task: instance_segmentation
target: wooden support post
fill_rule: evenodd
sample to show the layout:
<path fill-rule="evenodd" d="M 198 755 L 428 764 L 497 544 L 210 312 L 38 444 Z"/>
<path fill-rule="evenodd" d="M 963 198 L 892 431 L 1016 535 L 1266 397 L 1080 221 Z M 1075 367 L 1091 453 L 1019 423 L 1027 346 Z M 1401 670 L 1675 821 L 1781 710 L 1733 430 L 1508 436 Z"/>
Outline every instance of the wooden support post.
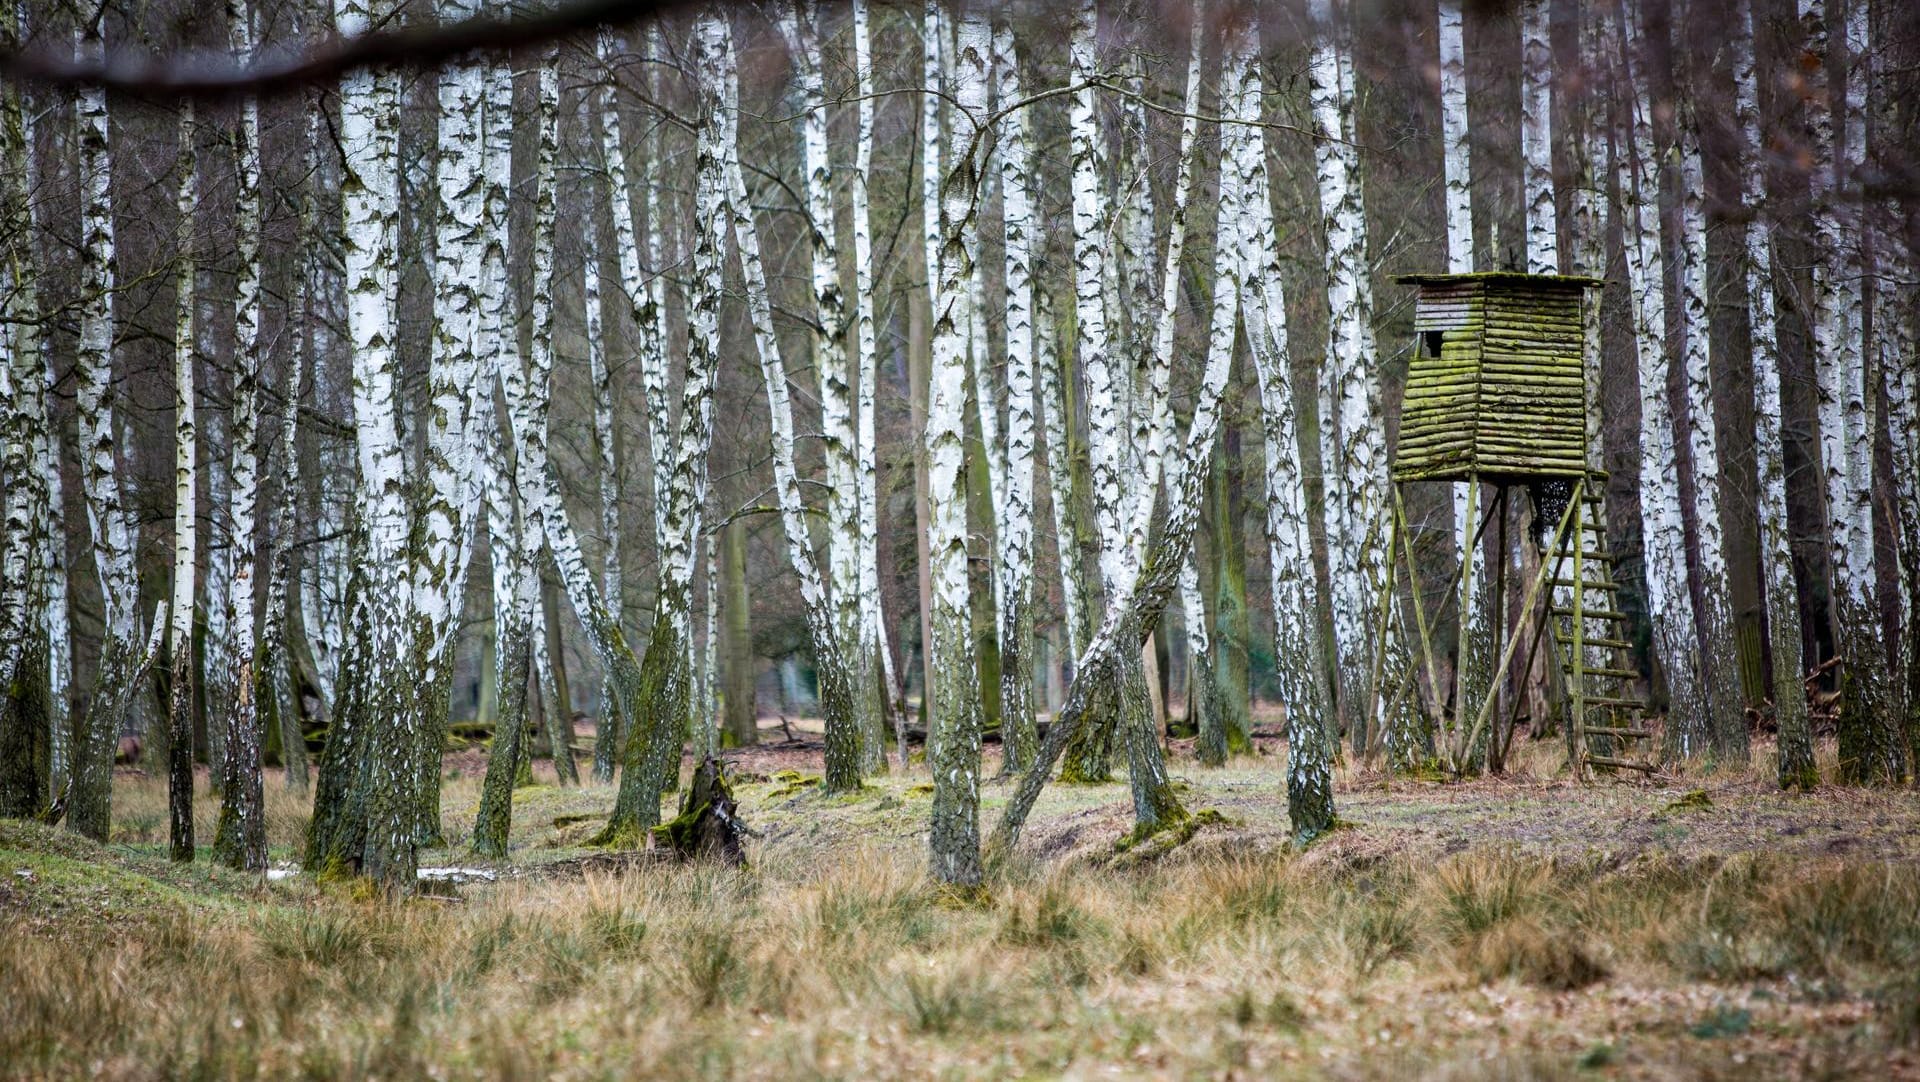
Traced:
<path fill-rule="evenodd" d="M 1533 578 L 1522 606 L 1522 611 L 1531 610 L 1552 570 L 1552 563 L 1542 560 L 1540 569 Z M 1575 500 L 1570 501 L 1560 520 L 1551 544 L 1556 548 L 1561 544 L 1579 506 L 1577 486 Z M 1495 686 L 1505 678 L 1518 644 L 1518 637 L 1507 640 L 1493 678 Z M 1480 709 L 1469 735 L 1467 746 L 1471 745 L 1491 716 L 1493 699 L 1491 695 Z"/>
<path fill-rule="evenodd" d="M 1440 693 L 1437 668 L 1429 628 L 1425 618 L 1421 593 L 1421 584 L 1405 513 L 1400 485 L 1395 485 L 1393 489 L 1395 525 L 1407 564 L 1416 629 L 1428 677 L 1428 686 L 1437 698 Z"/>

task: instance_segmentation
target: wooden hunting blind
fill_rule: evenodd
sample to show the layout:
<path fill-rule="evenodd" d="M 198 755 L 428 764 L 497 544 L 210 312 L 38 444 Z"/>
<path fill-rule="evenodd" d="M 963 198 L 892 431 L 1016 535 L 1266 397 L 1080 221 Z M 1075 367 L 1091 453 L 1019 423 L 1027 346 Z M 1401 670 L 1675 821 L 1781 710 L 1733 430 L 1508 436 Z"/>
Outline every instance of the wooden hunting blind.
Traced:
<path fill-rule="evenodd" d="M 1476 475 L 1488 480 L 1586 476 L 1587 449 L 1583 314 L 1587 288 L 1602 284 L 1592 278 L 1506 273 L 1451 275 L 1406 275 L 1395 280 L 1418 288 L 1414 326 L 1420 342 L 1407 374 L 1400 435 L 1393 471 L 1394 481 L 1464 480 Z"/>
<path fill-rule="evenodd" d="M 1632 752 L 1650 737 L 1644 702 L 1636 696 L 1629 620 L 1617 601 L 1604 507 L 1607 478 L 1590 446 L 1585 322 L 1588 289 L 1605 284 L 1594 277 L 1492 273 L 1400 276 L 1396 281 L 1417 288 L 1414 324 L 1419 343 L 1407 371 L 1398 442 L 1392 468 L 1391 528 L 1373 666 L 1376 689 L 1395 636 L 1389 626 L 1397 617 L 1400 643 L 1414 643 L 1416 659 L 1387 701 L 1389 715 L 1407 696 L 1415 669 L 1424 668 L 1429 688 L 1443 688 L 1442 661 L 1425 608 L 1402 489 L 1412 482 L 1466 482 L 1462 512 L 1471 530 L 1452 589 L 1434 619 L 1477 605 L 1474 568 L 1484 557 L 1493 597 L 1505 597 L 1507 560 L 1482 553 L 1481 540 L 1492 525 L 1499 554 L 1507 553 L 1508 502 L 1522 492 L 1534 519 L 1539 552 L 1516 623 L 1508 625 L 1505 605 L 1491 605 L 1492 673 L 1470 702 L 1465 663 L 1454 665 L 1454 692 L 1442 715 L 1435 749 L 1452 770 L 1503 745 L 1491 690 L 1513 669 L 1531 674 L 1537 653 L 1547 651 L 1553 712 L 1566 722 L 1569 756 L 1578 777 L 1602 770 L 1655 770 L 1655 763 Z M 1509 740 L 1523 696 L 1515 696 L 1505 728 Z M 1410 605 L 1392 604 L 1405 574 Z"/>

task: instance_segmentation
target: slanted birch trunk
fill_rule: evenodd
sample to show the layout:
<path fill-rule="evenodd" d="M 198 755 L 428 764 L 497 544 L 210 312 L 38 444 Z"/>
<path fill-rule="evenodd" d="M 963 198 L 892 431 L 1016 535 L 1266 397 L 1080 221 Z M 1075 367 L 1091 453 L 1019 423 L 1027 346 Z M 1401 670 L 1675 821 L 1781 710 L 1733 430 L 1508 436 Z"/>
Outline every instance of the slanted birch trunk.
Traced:
<path fill-rule="evenodd" d="M 193 617 L 195 609 L 197 458 L 195 380 L 195 279 L 194 212 L 198 201 L 194 111 L 191 101 L 183 106 L 179 126 L 176 188 L 177 238 L 174 358 L 175 468 L 172 611 L 169 642 L 171 669 L 168 722 L 169 853 L 174 862 L 192 862 L 194 855 L 193 788 L 193 734 L 194 680 Z"/>
<path fill-rule="evenodd" d="M 705 500 L 707 455 L 712 431 L 712 397 L 718 365 L 717 318 L 723 284 L 719 245 L 727 211 L 726 166 L 734 110 L 731 29 L 718 17 L 709 13 L 697 21 L 694 56 L 700 96 L 692 266 L 694 284 L 689 315 L 689 346 L 669 474 L 657 491 L 661 581 L 647 650 L 639 672 L 620 677 L 631 723 L 623 753 L 623 774 L 614 812 L 598 842 L 618 846 L 636 846 L 659 820 L 659 804 L 669 771 L 677 774 L 690 696 L 692 634 L 691 613 L 695 550 Z M 562 578 L 605 664 L 618 659 L 618 624 L 601 605 L 558 504 L 556 483 L 548 472 L 546 528 Z"/>
<path fill-rule="evenodd" d="M 801 598 L 819 679 L 819 702 L 828 725 L 823 789 L 837 793 L 857 790 L 860 784 L 859 735 L 853 721 L 855 690 L 851 680 L 852 668 L 846 663 L 838 611 L 832 607 L 813 554 L 794 454 L 793 418 L 786 369 L 773 334 L 771 298 L 761 256 L 759 236 L 737 148 L 738 73 L 728 73 L 722 85 L 725 98 L 719 112 L 716 154 L 722 158 L 725 188 L 720 196 L 742 269 L 755 349 L 769 406 L 775 491 L 789 561 L 800 581 Z M 730 59 L 732 47 L 729 39 L 723 43 Z"/>
<path fill-rule="evenodd" d="M 827 110 L 812 3 L 791 0 L 780 9 L 779 23 L 792 58 L 803 104 L 800 125 L 814 307 L 813 362 L 819 393 L 825 466 L 825 502 L 827 511 L 826 578 L 839 649 L 827 657 L 816 657 L 816 668 L 830 660 L 848 670 L 831 678 L 855 688 L 852 716 L 835 723 L 854 725 L 852 736 L 827 734 L 830 746 L 850 740 L 859 748 L 858 769 L 863 771 L 884 763 L 884 737 L 873 694 L 873 676 L 862 644 L 859 464 L 856 453 L 852 393 L 849 383 L 847 340 L 851 325 L 841 282 L 833 192 L 835 177 L 828 145 Z"/>
<path fill-rule="evenodd" d="M 1126 430 L 1125 367 L 1115 358 L 1109 321 L 1111 274 L 1109 208 L 1104 185 L 1106 154 L 1097 112 L 1098 98 L 1092 83 L 1101 74 L 1096 53 L 1098 24 L 1095 0 L 1082 0 L 1074 6 L 1070 43 L 1072 92 L 1069 111 L 1076 346 L 1085 395 L 1090 501 L 1098 552 L 1098 566 L 1110 609 L 1115 606 L 1125 549 L 1124 482 L 1128 464 L 1123 442 Z M 1068 753 L 1062 780 L 1089 783 L 1109 780 L 1114 715 L 1102 710 Z"/>

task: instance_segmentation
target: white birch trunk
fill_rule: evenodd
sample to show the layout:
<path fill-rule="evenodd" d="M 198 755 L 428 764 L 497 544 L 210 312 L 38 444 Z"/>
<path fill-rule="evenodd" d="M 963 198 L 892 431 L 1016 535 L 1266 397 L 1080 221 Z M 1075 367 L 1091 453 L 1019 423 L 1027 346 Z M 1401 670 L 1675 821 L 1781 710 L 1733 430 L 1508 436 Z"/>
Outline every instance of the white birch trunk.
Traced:
<path fill-rule="evenodd" d="M 775 488 L 789 561 L 800 581 L 800 592 L 820 679 L 820 703 L 829 720 L 825 788 L 837 792 L 858 788 L 860 772 L 858 734 L 851 729 L 853 696 L 838 618 L 814 559 L 794 455 L 793 419 L 786 370 L 774 338 L 770 293 L 761 257 L 758 231 L 738 154 L 737 137 L 738 84 L 736 72 L 725 78 L 717 152 L 722 156 L 725 179 L 723 210 L 731 227 L 745 282 L 749 319 L 754 331 L 754 345 L 769 406 Z M 715 308 L 717 303 L 719 267 L 716 263 Z"/>
<path fill-rule="evenodd" d="M 1135 481 L 1127 544 L 1136 561 L 1144 555 L 1151 518 L 1164 469 L 1164 456 L 1173 422 L 1169 392 L 1174 352 L 1175 321 L 1180 299 L 1180 278 L 1188 211 L 1195 179 L 1194 154 L 1198 131 L 1204 34 L 1193 34 L 1187 70 L 1174 199 L 1170 213 L 1157 307 L 1153 308 L 1152 334 L 1144 360 L 1146 375 L 1137 387 L 1136 426 L 1131 440 L 1141 467 Z M 1197 28 L 1206 24 L 1204 0 L 1195 0 L 1193 19 Z M 1150 234 L 1146 251 L 1151 252 Z"/>
<path fill-rule="evenodd" d="M 1846 4 L 1844 32 L 1847 67 L 1842 106 L 1842 147 L 1833 185 L 1839 196 L 1832 201 L 1839 243 L 1827 249 L 1833 257 L 1835 352 L 1823 355 L 1822 399 L 1831 392 L 1838 399 L 1846 476 L 1840 500 L 1829 493 L 1829 513 L 1833 521 L 1836 578 L 1837 644 L 1843 660 L 1839 753 L 1841 778 L 1861 782 L 1898 782 L 1906 777 L 1905 749 L 1894 716 L 1895 704 L 1881 619 L 1873 505 L 1875 424 L 1868 382 L 1866 323 L 1870 278 L 1877 270 L 1866 256 L 1870 227 L 1865 216 L 1869 88 L 1875 81 L 1871 13 L 1866 0 Z M 1824 445 L 1828 417 L 1821 415 Z"/>
<path fill-rule="evenodd" d="M 1550 0 L 1522 0 L 1522 130 L 1523 188 L 1526 207 L 1526 257 L 1528 274 L 1560 274 L 1552 154 L 1552 114 L 1553 59 L 1550 35 Z"/>
<path fill-rule="evenodd" d="M 194 112 L 191 101 L 184 106 L 180 117 L 176 199 L 178 255 L 176 259 L 174 363 L 175 461 L 171 619 L 169 641 L 171 668 L 168 720 L 169 803 L 169 847 L 172 860 L 190 862 L 194 856 L 193 785 L 193 632 L 195 605 L 197 461 L 195 366 L 195 255 L 193 217 L 198 199 Z"/>
<path fill-rule="evenodd" d="M 120 495 L 115 416 L 115 376 L 113 370 L 115 255 L 108 117 L 105 90 L 86 86 L 77 95 L 81 229 L 79 323 L 74 371 L 80 444 L 81 478 L 92 552 L 102 594 L 102 653 L 93 693 L 74 748 L 68 822 L 74 830 L 100 841 L 108 837 L 112 764 L 119 727 L 135 691 L 134 683 L 151 657 L 142 662 L 136 607 L 138 592 L 132 547 L 133 531 Z M 100 60 L 105 46 L 96 29 L 76 33 L 77 56 L 84 61 Z M 151 628 L 154 645 L 164 628 Z"/>
<path fill-rule="evenodd" d="M 634 725 L 627 735 L 620 792 L 602 844 L 638 845 L 659 818 L 659 799 L 670 773 L 676 776 L 689 712 L 692 584 L 695 550 L 706 493 L 706 465 L 712 430 L 712 399 L 718 366 L 717 317 L 723 283 L 720 249 L 726 214 L 725 158 L 733 115 L 730 30 L 724 21 L 709 13 L 697 20 L 694 57 L 700 96 L 692 264 L 693 281 L 688 318 L 689 346 L 669 474 L 656 492 L 656 521 L 661 532 L 660 583 L 654 622 L 643 664 L 635 668 L 614 615 L 604 605 L 559 502 L 557 482 L 550 470 L 544 480 L 545 528 L 562 580 L 604 664 L 616 666 L 617 692 Z"/>
<path fill-rule="evenodd" d="M 1640 501 L 1643 524 L 1648 611 L 1653 623 L 1653 654 L 1666 679 L 1669 695 L 1666 755 L 1690 758 L 1704 750 L 1698 743 L 1703 731 L 1692 723 L 1706 714 L 1696 664 L 1696 623 L 1687 582 L 1673 415 L 1668 391 L 1667 318 L 1664 287 L 1666 271 L 1660 240 L 1659 189 L 1649 103 L 1632 58 L 1638 35 L 1629 20 L 1621 47 L 1630 119 L 1623 143 L 1631 147 L 1629 169 L 1621 173 L 1626 259 L 1641 400 L 1640 439 Z M 1608 39 L 1609 20 L 1603 21 L 1602 40 Z"/>
<path fill-rule="evenodd" d="M 590 219 L 583 232 L 583 299 L 584 331 L 593 390 L 595 452 L 598 463 L 602 537 L 604 552 L 601 586 L 603 598 L 617 621 L 623 621 L 624 582 L 620 538 L 620 444 L 611 367 L 607 362 L 601 279 L 600 222 Z M 612 674 L 605 672 L 601 688 L 601 715 L 596 727 L 593 773 L 595 782 L 604 783 L 612 780 L 619 738 L 619 711 L 615 708 Z M 602 94 L 588 94 L 585 102 L 608 108 Z M 612 198 L 623 198 L 625 193 L 615 189 Z M 593 110 L 583 107 L 583 114 Z"/>
<path fill-rule="evenodd" d="M 1322 448 L 1333 453 L 1321 466 L 1326 489 L 1328 542 L 1332 567 L 1332 609 L 1341 680 L 1338 711 L 1362 750 L 1370 747 L 1380 719 L 1365 716 L 1369 698 L 1378 698 L 1369 684 L 1369 660 L 1379 604 L 1376 585 L 1389 532 L 1381 520 L 1387 486 L 1384 432 L 1371 372 L 1374 347 L 1364 211 L 1356 149 L 1351 140 L 1353 107 L 1343 31 L 1330 0 L 1312 0 L 1309 9 L 1316 28 L 1309 73 L 1319 197 L 1323 222 L 1329 320 L 1325 365 L 1333 415 L 1323 417 Z"/>
<path fill-rule="evenodd" d="M 1266 463 L 1267 532 L 1276 636 L 1275 657 L 1289 744 L 1287 775 L 1290 818 L 1297 837 L 1311 837 L 1332 825 L 1330 698 L 1324 675 L 1306 495 L 1286 319 L 1287 307 L 1263 141 L 1258 128 L 1223 129 L 1222 229 L 1227 248 L 1239 252 L 1239 260 L 1215 273 L 1227 272 L 1244 297 L 1242 312 L 1259 389 Z M 1222 91 L 1224 112 L 1240 120 L 1259 120 L 1262 89 L 1255 40 L 1244 39 L 1229 53 Z M 1238 210 L 1238 226 L 1227 234 L 1228 213 Z"/>
<path fill-rule="evenodd" d="M 398 141 L 399 79 L 396 73 L 361 71 L 347 75 L 341 82 L 339 140 L 347 176 L 341 192 L 347 328 L 353 364 L 352 394 L 359 474 L 360 574 L 367 599 L 388 599 L 387 603 L 363 602 L 351 616 L 349 655 L 358 652 L 365 731 L 359 743 L 363 756 L 358 785 L 364 786 L 364 841 L 357 854 L 359 870 L 392 891 L 411 891 L 415 876 L 416 810 L 414 799 L 413 752 L 406 696 L 410 689 L 407 619 L 409 590 L 407 479 L 397 423 L 396 394 L 400 373 L 395 341 L 399 184 Z M 362 0 L 335 0 L 336 26 L 349 39 L 371 31 L 387 13 Z"/>
<path fill-rule="evenodd" d="M 1761 554 L 1772 659 L 1771 686 L 1774 714 L 1779 732 L 1777 774 L 1781 787 L 1811 788 L 1817 781 L 1803 684 L 1802 629 L 1791 547 L 1784 450 L 1785 432 L 1781 398 L 1781 370 L 1773 270 L 1772 225 L 1766 214 L 1765 145 L 1762 140 L 1754 39 L 1754 0 L 1745 0 L 1734 26 L 1732 57 L 1737 117 L 1747 146 L 1740 160 L 1743 199 L 1749 216 L 1744 232 L 1745 278 L 1754 385 L 1754 455 L 1759 488 L 1756 499 L 1762 529 Z"/>
<path fill-rule="evenodd" d="M 1089 593 L 1077 530 L 1078 513 L 1074 504 L 1067 392 L 1063 363 L 1069 360 L 1058 350 L 1058 330 L 1053 312 L 1051 290 L 1043 286 L 1036 290 L 1035 301 L 1037 329 L 1034 366 L 1038 375 L 1039 397 L 1036 405 L 1046 439 L 1046 462 L 1057 558 L 1061 580 L 1062 616 L 1070 663 L 1085 649 L 1090 633 L 1086 603 Z"/>
<path fill-rule="evenodd" d="M 1036 755 L 1038 739 L 1033 701 L 1033 614 L 1030 607 L 1032 587 L 1034 456 L 1036 430 L 1033 262 L 1038 231 L 1029 184 L 1032 167 L 1032 107 L 1017 110 L 998 162 L 1003 202 L 1005 269 L 1005 376 L 1007 408 L 1004 454 L 996 486 L 1000 622 L 1002 728 L 1007 772 L 1023 771 Z M 1002 19 L 994 26 L 992 47 L 997 93 L 1001 110 L 1022 99 L 1018 54 L 1011 26 Z"/>
<path fill-rule="evenodd" d="M 990 34 L 985 14 L 974 9 L 960 18 L 952 79 L 951 169 L 942 186 L 943 242 L 938 260 L 939 287 L 934 299 L 931 379 L 924 439 L 929 478 L 929 546 L 933 595 L 932 630 L 933 679 L 928 761 L 935 785 L 929 852 L 933 876 L 942 883 L 965 888 L 977 887 L 982 877 L 978 821 L 982 707 L 974 687 L 974 664 L 967 568 L 965 409 L 967 378 L 965 310 L 976 253 L 976 219 L 984 134 L 977 129 L 986 111 Z"/>
<path fill-rule="evenodd" d="M 1748 758 L 1748 741 L 1731 608 L 1731 595 L 1722 518 L 1718 436 L 1712 398 L 1709 315 L 1707 309 L 1707 242 L 1704 181 L 1698 144 L 1689 134 L 1681 142 L 1682 211 L 1681 328 L 1684 355 L 1687 423 L 1693 467 L 1700 570 L 1706 607 L 1697 614 L 1704 647 L 1701 670 L 1706 714 L 1696 723 L 1708 738 L 1717 757 L 1743 764 Z"/>
<path fill-rule="evenodd" d="M 233 388 L 233 412 L 229 434 L 229 536 L 225 551 L 227 595 L 209 598 L 209 608 L 225 606 L 228 631 L 227 669 L 222 675 L 230 704 L 225 717 L 225 770 L 220 786 L 222 806 L 215 842 L 214 859 L 241 870 L 260 870 L 267 864 L 261 775 L 262 740 L 255 691 L 255 572 L 259 547 L 258 522 L 260 464 L 257 391 L 263 361 L 260 318 L 261 292 L 260 110 L 258 100 L 250 96 L 242 100 L 234 144 L 237 185 L 235 230 L 238 265 L 234 305 L 236 373 Z M 227 14 L 230 52 L 244 63 L 255 51 L 251 11 L 245 0 L 229 0 Z"/>
<path fill-rule="evenodd" d="M 854 722 L 862 772 L 884 766 L 884 740 L 862 649 L 860 499 L 852 395 L 848 379 L 847 337 L 851 326 L 841 284 L 833 190 L 835 180 L 828 143 L 827 110 L 812 3 L 791 0 L 780 9 L 779 22 L 792 58 L 803 104 L 800 125 L 814 305 L 813 361 L 821 410 L 828 527 L 826 551 L 829 591 L 840 649 L 836 661 L 849 667 L 843 678 L 856 689 Z"/>
<path fill-rule="evenodd" d="M 1070 108 L 1071 179 L 1076 345 L 1085 383 L 1089 470 L 1093 513 L 1101 577 L 1110 592 L 1120 579 L 1124 530 L 1122 514 L 1124 455 L 1122 440 L 1124 407 L 1111 350 L 1106 294 L 1106 269 L 1109 265 L 1107 222 L 1109 215 L 1104 184 L 1106 154 L 1098 123 L 1096 90 L 1087 83 L 1101 75 L 1096 54 L 1097 14 L 1094 0 L 1078 0 L 1071 30 L 1071 79 L 1074 85 Z"/>
<path fill-rule="evenodd" d="M 1442 110 L 1442 135 L 1448 272 L 1456 275 L 1474 271 L 1474 247 L 1471 182 L 1471 145 L 1468 106 L 1463 0 L 1438 0 L 1439 87 Z"/>
<path fill-rule="evenodd" d="M 904 698 L 894 683 L 881 598 L 878 559 L 878 525 L 876 417 L 878 381 L 872 243 L 868 187 L 874 146 L 873 80 L 867 0 L 851 0 L 856 106 L 855 162 L 849 187 L 852 216 L 855 285 L 854 316 L 857 355 L 856 448 L 859 548 L 860 661 L 856 667 L 866 684 L 855 691 L 863 698 L 875 693 L 876 679 L 881 697 L 892 701 L 897 740 L 904 755 Z M 885 766 L 884 755 L 866 760 L 867 769 L 878 772 Z"/>
<path fill-rule="evenodd" d="M 668 366 L 665 324 L 665 282 L 660 252 L 661 220 L 655 173 L 664 171 L 660 161 L 660 135 L 654 134 L 640 179 L 647 229 L 643 245 L 637 232 L 620 114 L 610 82 L 601 88 L 600 111 L 603 122 L 603 158 L 609 177 L 615 237 L 621 284 L 631 310 L 638 341 L 635 345 L 645 400 L 652 479 L 655 492 L 653 523 L 657 545 L 665 545 L 664 505 L 659 493 L 671 472 L 675 453 L 667 387 Z M 612 35 L 603 33 L 597 43 L 602 64 L 612 64 L 616 50 Z M 648 31 L 648 53 L 659 53 L 657 31 Z"/>

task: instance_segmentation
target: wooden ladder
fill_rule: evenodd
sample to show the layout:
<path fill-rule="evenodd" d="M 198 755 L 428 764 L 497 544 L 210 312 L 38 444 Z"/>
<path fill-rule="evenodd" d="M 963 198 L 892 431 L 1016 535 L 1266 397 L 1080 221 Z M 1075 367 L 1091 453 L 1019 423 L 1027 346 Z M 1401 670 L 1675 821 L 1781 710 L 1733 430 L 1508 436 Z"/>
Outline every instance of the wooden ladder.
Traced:
<path fill-rule="evenodd" d="M 1568 529 L 1556 554 L 1549 605 L 1556 664 L 1564 679 L 1568 717 L 1569 761 L 1582 781 L 1596 770 L 1628 769 L 1652 774 L 1658 768 L 1648 755 L 1652 733 L 1647 726 L 1645 701 L 1634 696 L 1633 685 L 1641 674 L 1631 666 L 1628 617 L 1620 609 L 1612 572 L 1615 558 L 1608 548 L 1604 499 L 1607 473 L 1595 469 L 1574 491 L 1581 505 L 1576 509 L 1574 528 Z"/>

